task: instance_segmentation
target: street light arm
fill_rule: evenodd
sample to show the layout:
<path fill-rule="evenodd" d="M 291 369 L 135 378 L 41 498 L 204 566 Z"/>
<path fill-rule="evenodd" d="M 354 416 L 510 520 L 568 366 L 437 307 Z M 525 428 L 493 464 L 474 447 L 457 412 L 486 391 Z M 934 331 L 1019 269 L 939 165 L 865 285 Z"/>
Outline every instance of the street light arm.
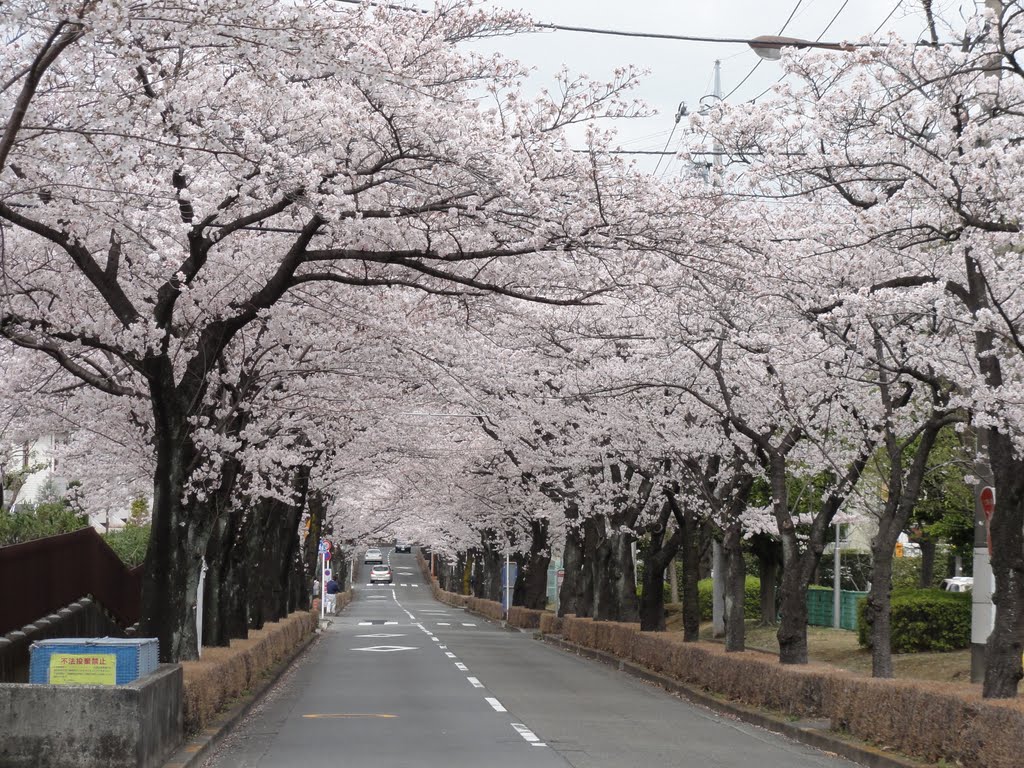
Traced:
<path fill-rule="evenodd" d="M 751 49 L 763 59 L 775 61 L 781 58 L 782 49 L 788 47 L 801 49 L 812 48 L 831 50 L 854 51 L 858 46 L 848 43 L 824 43 L 796 38 L 771 35 L 765 35 L 751 39 L 748 43 Z"/>

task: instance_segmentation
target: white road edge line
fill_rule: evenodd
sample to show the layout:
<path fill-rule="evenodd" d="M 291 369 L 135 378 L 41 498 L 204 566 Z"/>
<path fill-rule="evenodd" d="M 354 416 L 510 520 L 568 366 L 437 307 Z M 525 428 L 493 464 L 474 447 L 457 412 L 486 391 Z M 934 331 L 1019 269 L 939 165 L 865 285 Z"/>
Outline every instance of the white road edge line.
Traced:
<path fill-rule="evenodd" d="M 496 698 L 489 697 L 485 697 L 485 699 L 492 707 L 496 712 L 505 712 L 507 711 Z"/>

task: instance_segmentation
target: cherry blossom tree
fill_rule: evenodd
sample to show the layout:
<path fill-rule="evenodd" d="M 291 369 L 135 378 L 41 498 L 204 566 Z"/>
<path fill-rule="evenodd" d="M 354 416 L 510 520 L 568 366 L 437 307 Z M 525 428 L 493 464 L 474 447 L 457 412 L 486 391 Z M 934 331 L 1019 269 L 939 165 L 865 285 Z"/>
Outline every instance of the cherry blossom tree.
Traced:
<path fill-rule="evenodd" d="M 622 99 L 633 77 L 623 70 L 607 85 L 566 78 L 561 94 L 528 100 L 515 89 L 523 68 L 497 57 L 475 57 L 456 44 L 523 28 L 523 19 L 450 2 L 421 15 L 383 6 L 219 1 L 212 3 L 147 4 L 146 8 L 85 2 L 15 3 L 3 51 L 2 132 L 0 136 L 0 218 L 4 223 L 4 280 L 0 332 L 18 345 L 48 355 L 88 384 L 108 394 L 142 399 L 151 409 L 154 456 L 153 529 L 144 584 L 143 631 L 158 636 L 163 660 L 191 659 L 196 652 L 192 613 L 199 568 L 214 522 L 202 501 L 204 478 L 211 476 L 196 431 L 212 420 L 225 391 L 217 363 L 242 334 L 286 296 L 318 283 L 468 294 L 492 292 L 556 302 L 575 301 L 601 287 L 593 254 L 614 243 L 631 200 L 612 192 L 599 158 L 567 151 L 561 129 L 601 114 L 629 114 L 634 108 Z"/>
<path fill-rule="evenodd" d="M 950 393 L 947 408 L 965 407 L 979 438 L 979 456 L 997 491 L 999 507 L 991 522 L 996 619 L 987 647 L 985 696 L 1014 696 L 1021 676 L 1020 641 L 1024 603 L 1021 582 L 1024 467 L 1021 463 L 1019 286 L 1021 262 L 1017 250 L 1020 205 L 1019 118 L 1023 84 L 1017 53 L 1021 32 L 1019 3 L 1002 3 L 1000 13 L 969 20 L 960 45 L 909 45 L 897 40 L 843 54 L 808 54 L 788 58 L 798 83 L 778 90 L 775 100 L 758 108 L 723 112 L 714 130 L 729 151 L 750 161 L 745 174 L 759 194 L 772 201 L 764 210 L 786 210 L 787 220 L 775 232 L 776 242 L 821 273 L 830 263 L 842 281 L 818 281 L 798 267 L 793 276 L 817 307 L 835 309 L 874 300 L 876 312 L 904 312 L 910 321 L 881 335 L 909 366 L 893 375 L 916 377 L 927 387 L 927 373 L 934 370 Z M 946 336 L 948 344 L 934 344 L 936 335 Z"/>

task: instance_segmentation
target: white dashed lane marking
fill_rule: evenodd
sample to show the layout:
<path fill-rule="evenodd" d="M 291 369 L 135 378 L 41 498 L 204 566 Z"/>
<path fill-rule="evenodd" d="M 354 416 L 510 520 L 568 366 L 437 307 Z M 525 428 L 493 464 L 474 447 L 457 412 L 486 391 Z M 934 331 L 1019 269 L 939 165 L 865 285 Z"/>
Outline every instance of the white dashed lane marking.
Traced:
<path fill-rule="evenodd" d="M 445 651 L 447 652 L 444 654 L 449 658 L 456 658 L 456 656 L 454 653 Z"/>
<path fill-rule="evenodd" d="M 468 671 L 468 667 L 464 664 L 460 662 L 456 662 L 455 665 L 460 671 Z"/>
<path fill-rule="evenodd" d="M 546 746 L 528 727 L 520 723 L 511 723 L 512 727 L 528 742 L 536 746 Z"/>
<path fill-rule="evenodd" d="M 496 698 L 486 697 L 485 699 L 492 707 L 496 712 L 505 712 L 507 711 Z"/>
<path fill-rule="evenodd" d="M 473 677 L 467 677 L 467 679 L 471 685 L 475 688 L 482 688 L 485 686 L 477 678 Z"/>

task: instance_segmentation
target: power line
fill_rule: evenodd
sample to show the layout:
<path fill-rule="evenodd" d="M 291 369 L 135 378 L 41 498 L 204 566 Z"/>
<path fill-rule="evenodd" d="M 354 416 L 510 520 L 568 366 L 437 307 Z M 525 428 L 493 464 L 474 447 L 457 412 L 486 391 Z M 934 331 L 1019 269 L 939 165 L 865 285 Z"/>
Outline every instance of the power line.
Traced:
<path fill-rule="evenodd" d="M 673 126 L 666 141 L 664 149 L 659 153 L 643 151 L 636 154 L 658 154 L 659 158 L 652 175 L 656 175 L 660 167 L 662 156 L 669 154 L 667 151 L 681 119 L 686 113 L 686 106 L 682 101 L 677 109 Z"/>
<path fill-rule="evenodd" d="M 765 41 L 754 38 L 741 38 L 670 34 L 666 33 L 642 32 L 536 22 L 532 24 L 532 29 L 542 29 L 612 36 L 708 43 L 737 44 L 752 46 L 763 46 Z M 429 12 L 424 9 L 407 7 L 391 3 L 372 2 L 368 5 L 384 7 L 389 9 L 424 14 Z M 799 41 L 798 48 L 815 48 L 836 49 L 838 43 L 821 43 L 817 41 Z M 338 0 L 339 2 L 356 5 L 363 4 L 362 0 Z M 530 32 L 529 28 L 522 32 Z M 798 7 L 803 0 L 799 0 Z"/>
<path fill-rule="evenodd" d="M 896 4 L 892 10 L 875 30 L 872 34 L 872 36 L 876 35 L 882 28 L 892 17 L 896 12 L 903 4 L 903 0 L 898 0 Z"/>

